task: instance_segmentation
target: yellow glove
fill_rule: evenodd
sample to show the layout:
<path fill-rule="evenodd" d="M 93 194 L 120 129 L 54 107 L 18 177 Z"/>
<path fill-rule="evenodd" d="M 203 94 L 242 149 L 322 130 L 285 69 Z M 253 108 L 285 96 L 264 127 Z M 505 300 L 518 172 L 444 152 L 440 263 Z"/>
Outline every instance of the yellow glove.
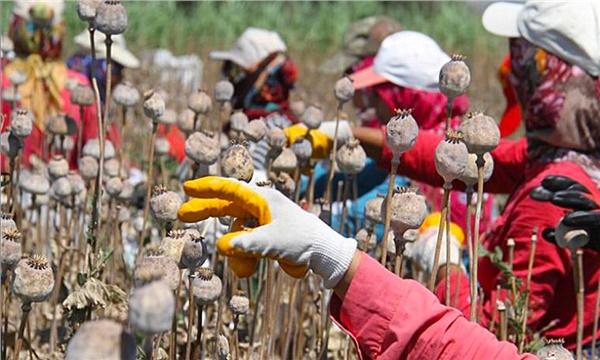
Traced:
<path fill-rule="evenodd" d="M 225 235 L 217 241 L 217 248 L 220 253 L 229 257 L 231 266 L 239 277 L 248 277 L 254 272 L 259 258 L 266 257 L 277 260 L 284 271 L 296 278 L 303 277 L 309 268 L 324 278 L 325 286 L 332 288 L 341 279 L 350 264 L 356 248 L 356 240 L 345 238 L 333 230 L 314 215 L 303 210 L 275 189 L 254 186 L 232 179 L 208 176 L 200 179 L 185 182 L 184 187 L 186 194 L 195 198 L 182 205 L 179 211 L 179 219 L 184 222 L 196 222 L 211 217 L 233 216 L 237 218 L 233 226 L 233 231 Z M 248 217 L 257 219 L 259 227 L 249 230 L 242 227 Z"/>
<path fill-rule="evenodd" d="M 283 130 L 288 139 L 288 147 L 295 142 L 297 138 L 302 137 L 306 138 L 311 144 L 313 149 L 312 156 L 313 159 L 324 159 L 328 157 L 333 145 L 333 139 L 316 129 L 310 130 L 305 126 L 301 124 L 296 124 Z"/>

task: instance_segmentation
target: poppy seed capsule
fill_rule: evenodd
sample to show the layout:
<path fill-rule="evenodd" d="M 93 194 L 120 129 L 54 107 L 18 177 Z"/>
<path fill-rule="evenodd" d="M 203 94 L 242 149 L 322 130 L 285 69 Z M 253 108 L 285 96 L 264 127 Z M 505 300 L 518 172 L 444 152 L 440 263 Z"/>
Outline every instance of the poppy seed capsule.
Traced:
<path fill-rule="evenodd" d="M 375 231 L 370 231 L 364 228 L 358 231 L 355 237 L 357 241 L 359 250 L 360 249 L 364 249 L 368 241 L 368 247 L 367 251 L 370 251 L 374 249 L 376 245 L 376 239 L 377 237 Z"/>
<path fill-rule="evenodd" d="M 170 230 L 166 237 L 162 239 L 160 246 L 160 250 L 165 257 L 171 258 L 177 262 L 180 262 L 181 254 L 185 240 L 184 236 L 185 234 L 185 230 Z"/>
<path fill-rule="evenodd" d="M 219 299 L 222 289 L 222 283 L 220 278 L 213 273 L 212 269 L 208 268 L 198 268 L 197 275 L 193 280 L 193 292 L 194 300 L 197 305 L 205 305 L 210 304 Z"/>
<path fill-rule="evenodd" d="M 281 172 L 277 178 L 275 182 L 275 188 L 279 191 L 287 196 L 291 196 L 295 191 L 296 185 L 293 179 L 289 174 L 285 172 Z"/>
<path fill-rule="evenodd" d="M 468 161 L 467 166 L 464 172 L 459 179 L 468 186 L 474 186 L 478 181 L 478 169 L 476 163 L 477 159 L 477 155 L 469 153 L 468 157 Z M 483 181 L 487 182 L 493 173 L 494 165 L 493 157 L 489 153 L 485 153 L 483 157 L 485 162 L 484 165 L 484 176 Z"/>
<path fill-rule="evenodd" d="M 22 190 L 33 195 L 42 195 L 47 193 L 50 188 L 50 184 L 48 180 L 44 176 L 34 173 L 30 173 L 30 174 L 22 176 L 20 180 L 20 186 Z"/>
<path fill-rule="evenodd" d="M 177 114 L 174 110 L 170 109 L 165 109 L 164 113 L 160 116 L 157 118 L 157 122 L 162 124 L 169 125 L 176 123 L 177 118 Z"/>
<path fill-rule="evenodd" d="M 460 130 L 463 136 L 463 140 L 469 152 L 479 155 L 482 155 L 487 152 L 490 152 L 496 148 L 500 139 L 500 131 L 494 119 L 480 112 L 470 113 L 460 126 Z"/>
<path fill-rule="evenodd" d="M 54 137 L 54 146 L 56 149 L 60 149 L 61 151 L 66 152 L 72 151 L 75 147 L 75 142 L 72 136 L 67 136 L 62 139 L 59 137 Z"/>
<path fill-rule="evenodd" d="M 541 360 L 573 360 L 573 356 L 570 351 L 563 347 L 564 340 L 558 340 L 550 339 L 546 345 L 537 351 L 536 356 Z"/>
<path fill-rule="evenodd" d="M 400 235 L 410 229 L 418 229 L 421 225 L 428 214 L 428 211 L 425 197 L 416 193 L 408 188 L 401 188 L 395 190 L 392 195 L 391 203 L 390 226 L 394 232 L 396 234 Z M 388 199 L 386 198 L 381 205 L 382 216 L 385 217 L 386 213 L 385 214 Z"/>
<path fill-rule="evenodd" d="M 208 256 L 208 253 L 205 241 L 198 231 L 190 229 L 186 230 L 186 235 L 184 239 L 184 244 L 182 249 L 181 256 L 179 263 L 179 267 L 182 268 L 194 269 L 202 265 L 206 260 Z"/>
<path fill-rule="evenodd" d="M 447 135 L 445 140 L 440 142 L 435 151 L 435 165 L 437 173 L 444 179 L 445 183 L 450 184 L 455 179 L 459 179 L 464 173 L 466 169 L 468 161 L 468 151 L 466 146 L 462 140 L 462 134 L 450 130 Z"/>
<path fill-rule="evenodd" d="M 52 183 L 51 189 L 53 194 L 58 198 L 65 198 L 71 195 L 72 193 L 72 189 L 71 184 L 67 177 L 62 177 L 55 179 Z"/>
<path fill-rule="evenodd" d="M 12 214 L 3 212 L 1 213 L 0 214 L 0 231 L 4 231 L 8 229 L 17 229 L 16 224 L 13 218 Z"/>
<path fill-rule="evenodd" d="M 168 154 L 169 154 L 170 148 L 170 144 L 166 137 L 162 136 L 160 136 L 155 139 L 154 147 L 154 151 L 157 156 L 164 156 Z"/>
<path fill-rule="evenodd" d="M 59 114 L 55 115 L 51 115 L 45 123 L 45 128 L 50 134 L 55 135 L 68 135 L 70 130 L 67 121 L 65 114 Z"/>
<path fill-rule="evenodd" d="M 101 4 L 101 0 L 79 0 L 77 3 L 77 13 L 80 20 L 87 22 L 91 22 L 95 18 L 97 11 L 98 6 Z"/>
<path fill-rule="evenodd" d="M 336 159 L 337 165 L 342 173 L 349 175 L 355 175 L 361 172 L 364 168 L 366 164 L 366 154 L 358 139 L 349 139 L 337 152 Z"/>
<path fill-rule="evenodd" d="M 77 84 L 71 92 L 71 103 L 81 106 L 88 106 L 94 104 L 94 93 L 91 87 L 83 84 Z"/>
<path fill-rule="evenodd" d="M 95 138 L 87 141 L 84 146 L 81 153 L 85 156 L 91 156 L 97 160 L 99 160 L 100 156 L 99 139 Z M 115 155 L 115 150 L 113 145 L 110 140 L 105 140 L 104 152 L 104 156 L 105 160 L 113 158 Z"/>
<path fill-rule="evenodd" d="M 47 169 L 50 180 L 54 180 L 67 175 L 69 171 L 69 165 L 65 158 L 61 155 L 54 155 L 50 161 L 48 162 Z"/>
<path fill-rule="evenodd" d="M 304 112 L 306 108 L 304 101 L 300 100 L 293 100 L 295 101 L 291 101 L 289 106 L 290 110 L 294 116 L 294 117 L 299 118 L 301 119 L 302 115 Z"/>
<path fill-rule="evenodd" d="M 150 210 L 154 219 L 160 223 L 173 222 L 177 220 L 177 213 L 182 203 L 181 197 L 176 193 L 172 191 L 168 191 L 165 187 L 159 185 L 154 187 L 150 201 Z"/>
<path fill-rule="evenodd" d="M 392 152 L 395 158 L 399 158 L 400 155 L 412 148 L 416 141 L 419 129 L 417 123 L 412 115 L 412 109 L 407 109 L 405 110 L 395 109 L 396 115 L 390 119 L 386 127 L 386 143 Z"/>
<path fill-rule="evenodd" d="M 1 242 L 1 256 L 2 268 L 5 269 L 6 267 L 11 268 L 15 266 L 21 258 L 21 233 L 17 230 L 15 225 L 14 229 L 13 227 L 6 228 L 2 227 Z M 4 226 L 4 222 L 2 225 Z"/>
<path fill-rule="evenodd" d="M 124 107 L 131 107 L 136 106 L 140 99 L 140 94 L 138 90 L 129 82 L 123 81 L 116 86 L 113 92 L 112 96 L 114 101 L 118 104 Z"/>
<path fill-rule="evenodd" d="M 283 130 L 279 127 L 276 126 L 269 130 L 267 134 L 267 142 L 270 147 L 275 150 L 279 150 L 283 148 L 287 143 L 287 137 Z"/>
<path fill-rule="evenodd" d="M 82 324 L 77 330 L 73 337 L 69 341 L 66 352 L 66 360 L 94 359 L 99 360 L 136 360 L 136 344 L 133 335 L 127 332 L 122 325 L 112 320 L 104 319 L 103 320 L 89 321 Z"/>
<path fill-rule="evenodd" d="M 283 172 L 292 173 L 295 169 L 297 167 L 298 163 L 296 156 L 293 151 L 289 148 L 284 148 L 281 152 L 275 159 L 272 164 L 272 170 L 276 172 Z"/>
<path fill-rule="evenodd" d="M 439 74 L 439 86 L 440 90 L 450 101 L 466 92 L 471 80 L 470 70 L 464 61 L 466 58 L 461 55 L 453 55 L 450 61 L 443 65 Z"/>
<path fill-rule="evenodd" d="M 103 3 L 99 4 L 96 10 L 96 15 L 94 19 L 94 27 L 99 31 L 107 35 L 116 35 L 124 33 L 127 28 L 128 24 L 127 11 L 121 3 L 120 1 L 112 0 L 110 1 L 104 1 Z"/>
<path fill-rule="evenodd" d="M 249 307 L 249 300 L 243 291 L 239 291 L 236 295 L 232 296 L 229 302 L 229 307 L 231 311 L 234 315 L 244 315 L 248 313 Z"/>
<path fill-rule="evenodd" d="M 123 184 L 121 179 L 118 177 L 113 177 L 106 181 L 105 187 L 107 192 L 110 197 L 115 198 L 119 195 L 123 188 Z"/>
<path fill-rule="evenodd" d="M 311 105 L 304 110 L 302 114 L 301 119 L 302 123 L 309 129 L 318 129 L 324 119 L 324 114 L 321 108 L 315 105 Z"/>
<path fill-rule="evenodd" d="M 229 343 L 227 339 L 224 335 L 220 335 L 218 336 L 217 345 L 217 352 L 218 360 L 230 360 L 231 358 L 230 354 L 229 353 Z"/>
<path fill-rule="evenodd" d="M 206 92 L 202 90 L 197 91 L 193 92 L 188 96 L 187 103 L 187 107 L 195 113 L 206 115 L 211 111 L 212 107 L 212 100 Z"/>
<path fill-rule="evenodd" d="M 240 132 L 245 132 L 247 129 L 249 121 L 248 116 L 242 111 L 236 111 L 231 115 L 230 119 L 230 123 L 231 129 Z"/>
<path fill-rule="evenodd" d="M 67 175 L 67 179 L 68 179 L 71 185 L 72 193 L 74 194 L 78 194 L 85 190 L 85 183 L 81 176 L 77 173 L 74 171 L 70 171 Z"/>
<path fill-rule="evenodd" d="M 104 173 L 109 177 L 114 177 L 119 176 L 120 172 L 119 169 L 120 165 L 118 160 L 114 158 L 105 161 L 104 166 Z"/>
<path fill-rule="evenodd" d="M 90 156 L 84 156 L 79 159 L 78 164 L 79 171 L 81 176 L 86 180 L 90 180 L 96 177 L 99 169 L 98 161 L 94 157 Z"/>
<path fill-rule="evenodd" d="M 370 199 L 365 205 L 365 218 L 371 222 L 376 223 L 374 224 L 379 224 L 383 223 L 381 207 L 384 200 L 385 196 L 384 194 L 378 194 L 375 198 Z"/>
<path fill-rule="evenodd" d="M 234 87 L 232 83 L 226 80 L 221 80 L 215 84 L 214 92 L 214 96 L 216 101 L 222 103 L 230 101 L 234 94 Z"/>
<path fill-rule="evenodd" d="M 150 118 L 154 122 L 156 122 L 158 118 L 164 114 L 166 107 L 165 102 L 161 95 L 153 90 L 149 90 L 144 93 L 143 111 L 145 115 Z"/>
<path fill-rule="evenodd" d="M 16 137 L 22 140 L 31 134 L 33 126 L 33 113 L 26 109 L 22 108 L 19 108 L 12 111 L 11 115 L 10 128 L 10 132 Z"/>
<path fill-rule="evenodd" d="M 39 255 L 34 255 L 20 260 L 17 264 L 13 272 L 12 283 L 12 289 L 13 293 L 21 298 L 24 303 L 39 302 L 46 300 L 53 290 L 54 284 L 54 275 L 47 259 Z"/>
<path fill-rule="evenodd" d="M 352 100 L 355 91 L 352 80 L 347 76 L 337 81 L 334 88 L 334 94 L 339 103 L 342 104 L 351 100 Z"/>
<path fill-rule="evenodd" d="M 195 113 L 190 109 L 185 109 L 178 115 L 177 120 L 177 126 L 179 130 L 188 135 L 194 131 Z"/>
<path fill-rule="evenodd" d="M 193 132 L 188 138 L 185 143 L 185 155 L 197 163 L 205 164 L 209 165 L 215 163 L 218 159 L 221 150 L 219 144 L 219 138 L 214 137 L 212 133 L 204 132 Z"/>
<path fill-rule="evenodd" d="M 162 278 L 166 281 L 170 289 L 173 290 L 177 289 L 179 282 L 179 269 L 176 262 L 171 258 L 163 256 L 161 251 L 158 251 L 142 258 L 136 266 L 134 273 L 134 286 L 140 286 L 148 281 L 146 278 L 148 271 L 153 271 L 162 274 Z"/>
<path fill-rule="evenodd" d="M 21 85 L 27 81 L 27 76 L 24 72 L 19 70 L 15 70 L 10 73 L 9 78 L 10 81 L 12 85 L 17 86 Z"/>
<path fill-rule="evenodd" d="M 163 280 L 157 280 L 133 289 L 129 301 L 129 321 L 133 329 L 144 334 L 157 334 L 168 331 L 171 328 L 175 309 L 175 297 L 167 282 Z"/>
<path fill-rule="evenodd" d="M 298 137 L 291 146 L 292 150 L 301 164 L 306 164 L 310 159 L 312 155 L 312 146 L 310 142 L 306 138 L 302 137 Z"/>
<path fill-rule="evenodd" d="M 123 187 L 121 191 L 117 197 L 118 200 L 125 201 L 130 200 L 133 194 L 134 190 L 134 188 L 130 181 L 126 180 L 127 181 L 123 181 Z"/>
<path fill-rule="evenodd" d="M 253 160 L 248 150 L 242 144 L 234 144 L 226 150 L 221 159 L 220 163 L 223 176 L 247 182 L 251 181 L 254 171 Z"/>
<path fill-rule="evenodd" d="M 264 138 L 267 133 L 268 129 L 266 124 L 263 118 L 258 118 L 260 119 L 255 119 L 250 121 L 245 132 L 248 139 L 254 142 L 258 142 Z"/>

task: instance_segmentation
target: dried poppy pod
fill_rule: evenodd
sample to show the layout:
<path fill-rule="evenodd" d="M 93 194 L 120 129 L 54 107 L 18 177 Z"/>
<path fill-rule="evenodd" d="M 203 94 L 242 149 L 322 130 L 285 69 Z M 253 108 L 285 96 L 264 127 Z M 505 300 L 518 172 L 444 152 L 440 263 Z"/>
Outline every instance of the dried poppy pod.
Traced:
<path fill-rule="evenodd" d="M 185 230 L 172 230 L 168 232 L 167 236 L 163 238 L 160 245 L 160 249 L 164 256 L 171 258 L 178 263 L 180 262 L 182 250 L 186 240 L 185 237 L 186 233 Z"/>
<path fill-rule="evenodd" d="M 95 138 L 87 141 L 82 150 L 82 154 L 85 156 L 91 156 L 97 160 L 99 160 L 100 156 L 99 139 Z M 113 145 L 110 140 L 105 140 L 104 153 L 104 157 L 106 160 L 115 157 L 115 150 Z"/>
<path fill-rule="evenodd" d="M 157 118 L 157 122 L 166 125 L 171 125 L 176 123 L 177 119 L 177 113 L 172 109 L 165 109 L 164 113 L 160 116 Z"/>
<path fill-rule="evenodd" d="M 143 109 L 145 116 L 149 117 L 153 122 L 157 122 L 157 119 L 164 114 L 166 107 L 165 102 L 161 95 L 153 90 L 148 90 L 142 95 L 144 96 Z"/>
<path fill-rule="evenodd" d="M 564 339 L 549 339 L 546 345 L 537 351 L 536 356 L 541 360 L 573 360 L 573 356 L 570 351 L 563 347 Z"/>
<path fill-rule="evenodd" d="M 97 175 L 99 168 L 98 161 L 94 157 L 90 156 L 82 156 L 78 161 L 78 167 L 80 174 L 84 179 L 89 180 L 94 179 Z"/>
<path fill-rule="evenodd" d="M 245 133 L 248 127 L 249 119 L 247 115 L 246 115 L 243 111 L 239 110 L 233 113 L 230 117 L 230 123 L 231 129 L 238 132 L 239 133 Z"/>
<path fill-rule="evenodd" d="M 312 146 L 310 142 L 306 138 L 302 137 L 298 137 L 291 146 L 291 148 L 298 160 L 301 165 L 302 166 L 307 164 L 311 158 L 312 154 Z"/>
<path fill-rule="evenodd" d="M 336 159 L 336 163 L 342 173 L 349 175 L 355 175 L 361 172 L 364 168 L 366 164 L 366 154 L 358 139 L 349 139 L 337 152 Z"/>
<path fill-rule="evenodd" d="M 160 223 L 169 223 L 178 220 L 177 213 L 182 203 L 181 197 L 176 193 L 172 191 L 168 191 L 163 185 L 159 185 L 154 187 L 150 201 L 150 210 L 153 218 Z"/>
<path fill-rule="evenodd" d="M 117 197 L 118 200 L 122 201 L 126 201 L 130 200 L 133 194 L 134 190 L 134 188 L 130 181 L 126 180 L 124 181 L 123 182 L 123 187 L 121 191 Z"/>
<path fill-rule="evenodd" d="M 353 99 L 355 88 L 354 90 L 353 82 L 348 76 L 344 76 L 343 78 L 338 80 L 335 85 L 334 90 L 334 94 L 339 103 L 343 104 Z"/>
<path fill-rule="evenodd" d="M 53 135 L 60 136 L 72 135 L 76 133 L 77 129 L 76 125 L 73 119 L 68 116 L 64 114 L 57 114 L 49 117 L 45 124 L 45 128 L 49 133 Z"/>
<path fill-rule="evenodd" d="M 11 112 L 10 132 L 16 137 L 21 140 L 22 140 L 31 134 L 33 127 L 33 113 L 27 109 L 21 108 L 17 108 Z"/>
<path fill-rule="evenodd" d="M 92 22 L 96 15 L 98 6 L 103 2 L 100 0 L 78 0 L 76 9 L 78 16 L 82 21 L 87 22 Z"/>
<path fill-rule="evenodd" d="M 284 172 L 291 173 L 295 170 L 298 165 L 298 162 L 296 156 L 293 151 L 289 148 L 284 148 L 281 152 L 275 159 L 272 164 L 272 170 L 276 172 Z"/>
<path fill-rule="evenodd" d="M 194 91 L 188 96 L 187 103 L 187 107 L 195 113 L 205 115 L 209 113 L 212 109 L 212 100 L 208 94 L 204 91 L 199 89 L 198 91 Z"/>
<path fill-rule="evenodd" d="M 466 57 L 455 54 L 448 63 L 444 64 L 440 70 L 439 77 L 439 86 L 440 90 L 449 100 L 449 102 L 455 98 L 465 93 L 466 92 L 471 80 L 470 70 L 464 61 Z"/>
<path fill-rule="evenodd" d="M 33 195 L 42 195 L 47 193 L 50 188 L 50 184 L 47 178 L 41 175 L 34 173 L 29 173 L 29 174 L 21 176 L 20 181 L 20 186 L 22 190 Z"/>
<path fill-rule="evenodd" d="M 300 100 L 294 100 L 290 102 L 289 106 L 290 110 L 294 116 L 294 117 L 298 118 L 302 118 L 301 117 L 304 112 L 306 108 L 304 101 Z"/>
<path fill-rule="evenodd" d="M 219 335 L 217 341 L 217 352 L 218 360 L 230 360 L 231 358 L 229 346 L 229 343 L 227 339 L 224 335 Z"/>
<path fill-rule="evenodd" d="M 363 250 L 370 251 L 374 250 L 377 243 L 376 239 L 377 237 L 375 231 L 369 231 L 368 229 L 362 228 L 356 233 L 355 238 L 358 244 L 358 248 Z M 368 243 L 368 248 L 366 247 Z"/>
<path fill-rule="evenodd" d="M 9 78 L 10 81 L 12 85 L 17 86 L 21 85 L 27 81 L 27 76 L 23 71 L 19 70 L 15 70 L 10 73 Z"/>
<path fill-rule="evenodd" d="M 460 132 L 455 132 L 451 130 L 447 133 L 445 140 L 440 142 L 435 151 L 435 166 L 438 173 L 444 180 L 446 184 L 450 184 L 453 180 L 458 179 L 463 175 L 466 169 L 468 161 L 468 151 L 466 146 L 462 140 L 462 136 Z"/>
<path fill-rule="evenodd" d="M 462 122 L 460 126 L 460 130 L 463 136 L 463 140 L 469 152 L 482 157 L 485 152 L 490 152 L 496 148 L 500 140 L 500 132 L 495 120 L 491 117 L 486 115 L 481 112 L 475 112 L 467 115 L 467 119 Z"/>
<path fill-rule="evenodd" d="M 412 109 L 395 109 L 396 115 L 391 118 L 388 123 L 386 129 L 386 143 L 394 155 L 394 159 L 399 159 L 400 155 L 409 150 L 414 146 L 417 138 L 419 129 L 416 121 L 412 115 Z"/>
<path fill-rule="evenodd" d="M 6 268 L 12 268 L 18 263 L 21 258 L 21 232 L 17 230 L 16 225 L 13 229 L 13 227 L 6 228 L 2 227 L 1 240 L 1 251 L 0 253 L 3 273 Z"/>
<path fill-rule="evenodd" d="M 66 351 L 66 360 L 96 359 L 97 360 L 136 360 L 136 345 L 134 336 L 125 330 L 124 326 L 112 320 L 106 319 L 84 322 L 79 328 L 69 342 Z"/>
<path fill-rule="evenodd" d="M 254 142 L 258 142 L 264 138 L 267 133 L 268 129 L 263 117 L 262 117 L 258 119 L 251 120 L 248 124 L 245 134 L 249 140 Z"/>
<path fill-rule="evenodd" d="M 133 329 L 147 335 L 159 334 L 170 330 L 173 321 L 173 317 L 175 310 L 175 297 L 166 280 L 155 280 L 139 287 L 134 288 L 129 299 L 129 322 Z"/>
<path fill-rule="evenodd" d="M 222 176 L 228 177 L 247 182 L 251 181 L 254 171 L 253 159 L 246 147 L 240 144 L 233 144 L 224 153 L 220 161 Z"/>
<path fill-rule="evenodd" d="M 318 129 L 321 124 L 324 120 L 324 114 L 322 110 L 319 106 L 311 105 L 305 109 L 302 113 L 302 115 L 300 119 L 303 124 L 309 129 Z"/>
<path fill-rule="evenodd" d="M 160 136 L 156 138 L 154 145 L 154 151 L 157 156 L 164 156 L 169 154 L 170 150 L 170 144 L 166 137 L 162 136 Z"/>
<path fill-rule="evenodd" d="M 477 155 L 469 153 L 468 157 L 468 161 L 467 166 L 464 172 L 459 179 L 468 186 L 473 186 L 477 184 L 478 178 L 478 170 L 476 162 L 477 160 Z M 493 173 L 494 165 L 493 157 L 489 153 L 485 153 L 483 157 L 485 162 L 484 169 L 484 182 L 487 182 Z"/>
<path fill-rule="evenodd" d="M 232 83 L 226 80 L 221 80 L 215 84 L 214 92 L 214 96 L 216 101 L 222 103 L 230 101 L 234 94 L 234 87 Z"/>
<path fill-rule="evenodd" d="M 84 180 L 83 179 L 78 173 L 72 170 L 67 174 L 67 179 L 68 179 L 71 185 L 72 193 L 74 194 L 78 194 L 82 192 L 86 189 Z"/>
<path fill-rule="evenodd" d="M 186 140 L 184 149 L 186 156 L 197 163 L 210 165 L 217 161 L 221 150 L 219 145 L 219 139 L 210 132 L 194 132 Z"/>
<path fill-rule="evenodd" d="M 12 288 L 13 294 L 17 295 L 24 303 L 39 302 L 46 300 L 53 290 L 54 284 L 54 275 L 47 259 L 39 255 L 35 255 L 21 260 L 17 264 L 13 272 L 12 283 Z"/>
<path fill-rule="evenodd" d="M 382 210 L 382 206 L 385 196 L 386 195 L 378 193 L 376 197 L 369 200 L 365 205 L 364 214 L 365 212 L 365 219 L 375 224 L 379 224 L 383 223 Z"/>
<path fill-rule="evenodd" d="M 203 238 L 198 231 L 191 229 L 187 229 L 184 244 L 182 249 L 181 256 L 179 263 L 180 268 L 187 268 L 192 270 L 202 265 L 206 260 L 208 256 L 207 246 Z"/>
<path fill-rule="evenodd" d="M 56 179 L 52 182 L 51 189 L 53 195 L 60 199 L 68 197 L 72 194 L 72 189 L 70 181 L 65 177 L 61 177 Z"/>
<path fill-rule="evenodd" d="M 77 84 L 71 92 L 71 103 L 81 106 L 88 106 L 94 104 L 94 94 L 93 89 L 89 86 L 81 84 Z"/>
<path fill-rule="evenodd" d="M 140 94 L 138 90 L 130 83 L 126 81 L 123 81 L 114 88 L 112 97 L 115 102 L 120 105 L 127 108 L 137 105 L 140 99 Z"/>
<path fill-rule="evenodd" d="M 406 230 L 419 228 L 428 214 L 427 204 L 425 197 L 416 193 L 412 190 L 408 188 L 399 188 L 394 191 L 391 201 L 390 225 L 395 234 L 399 235 L 403 235 Z M 383 202 L 381 208 L 382 214 L 385 218 L 385 213 L 387 198 Z"/>
<path fill-rule="evenodd" d="M 156 251 L 144 257 L 137 263 L 134 273 L 134 282 L 135 286 L 139 286 L 145 282 L 144 275 L 148 270 L 148 268 L 162 272 L 163 278 L 168 284 L 170 289 L 173 290 L 177 289 L 179 282 L 179 269 L 176 262 L 171 258 L 164 256 L 161 251 Z"/>
<path fill-rule="evenodd" d="M 244 315 L 248 313 L 249 307 L 249 300 L 244 291 L 237 291 L 237 293 L 232 296 L 229 302 L 229 307 L 231 311 L 234 315 Z"/>
<path fill-rule="evenodd" d="M 281 172 L 277 178 L 275 182 L 275 188 L 287 196 L 291 196 L 295 191 L 296 187 L 296 184 L 294 180 L 289 174 L 285 172 Z"/>
<path fill-rule="evenodd" d="M 120 177 L 111 177 L 106 181 L 105 188 L 107 193 L 110 197 L 115 198 L 120 194 L 123 188 L 123 183 Z"/>
<path fill-rule="evenodd" d="M 178 115 L 177 120 L 177 126 L 179 130 L 188 135 L 195 131 L 194 127 L 195 117 L 195 113 L 189 109 L 185 109 Z"/>
<path fill-rule="evenodd" d="M 7 213 L 1 212 L 0 215 L 0 231 L 4 231 L 8 229 L 17 229 L 16 224 L 11 213 Z"/>
<path fill-rule="evenodd" d="M 20 147 L 20 141 L 16 136 L 12 135 L 10 131 L 4 131 L 0 136 L 0 146 L 1 152 L 11 159 L 13 159 L 18 155 L 18 151 Z"/>
<path fill-rule="evenodd" d="M 198 268 L 197 275 L 193 280 L 193 292 L 194 300 L 197 305 L 205 305 L 210 304 L 218 300 L 222 290 L 222 283 L 220 278 L 213 273 L 212 269 L 208 268 Z"/>
<path fill-rule="evenodd" d="M 55 148 L 60 150 L 64 152 L 68 152 L 74 150 L 75 146 L 75 142 L 73 138 L 74 137 L 68 136 L 61 139 L 60 137 L 54 137 L 53 143 Z"/>
<path fill-rule="evenodd" d="M 126 10 L 120 1 L 112 0 L 107 0 L 97 6 L 96 15 L 93 21 L 95 29 L 107 35 L 116 35 L 124 33 L 128 25 L 128 19 Z"/>
<path fill-rule="evenodd" d="M 49 178 L 53 181 L 58 178 L 63 177 L 67 175 L 69 171 L 69 165 L 66 159 L 61 155 L 54 155 L 47 165 L 47 170 Z"/>
<path fill-rule="evenodd" d="M 120 166 L 119 161 L 115 157 L 104 162 L 104 172 L 106 176 L 111 177 L 115 177 L 120 175 Z"/>
<path fill-rule="evenodd" d="M 276 126 L 269 130 L 267 134 L 267 142 L 270 147 L 275 150 L 281 150 L 287 143 L 287 136 L 281 128 Z"/>

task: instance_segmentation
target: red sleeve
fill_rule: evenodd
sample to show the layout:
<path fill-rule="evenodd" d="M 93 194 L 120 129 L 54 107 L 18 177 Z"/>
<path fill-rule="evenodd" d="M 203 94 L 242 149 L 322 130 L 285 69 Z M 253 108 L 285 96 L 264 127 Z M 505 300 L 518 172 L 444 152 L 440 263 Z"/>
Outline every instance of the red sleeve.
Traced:
<path fill-rule="evenodd" d="M 532 360 L 537 358 L 529 354 L 519 355 L 515 346 L 507 342 L 499 342 L 495 336 L 480 326 L 467 320 L 455 309 L 441 305 L 435 296 L 417 282 L 398 278 L 366 254 L 362 254 L 360 265 L 343 300 L 335 296 L 331 300 L 331 313 L 334 320 L 338 325 L 352 336 L 363 359 L 445 359 L 449 360 L 475 359 L 506 360 L 515 359 Z"/>
<path fill-rule="evenodd" d="M 513 191 L 517 183 L 521 180 L 527 161 L 527 146 L 526 139 L 516 141 L 501 140 L 500 145 L 490 153 L 494 159 L 494 171 L 492 176 L 485 186 L 485 192 L 494 193 L 509 193 Z M 403 175 L 420 182 L 439 187 L 443 186 L 443 180 L 436 172 L 434 160 L 435 149 L 443 137 L 427 130 L 421 130 L 413 148 L 401 156 L 398 174 Z M 391 165 L 392 153 L 384 142 L 382 156 L 381 167 L 388 170 Z M 455 181 L 453 188 L 463 190 L 465 185 L 459 181 Z M 381 127 L 383 137 L 385 138 L 385 127 Z"/>

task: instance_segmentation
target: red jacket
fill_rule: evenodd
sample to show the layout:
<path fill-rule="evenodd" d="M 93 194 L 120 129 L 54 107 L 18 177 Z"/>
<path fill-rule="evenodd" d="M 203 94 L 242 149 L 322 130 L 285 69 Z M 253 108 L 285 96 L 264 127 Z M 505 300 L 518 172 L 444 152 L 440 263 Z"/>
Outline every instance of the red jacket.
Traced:
<path fill-rule="evenodd" d="M 502 215 L 493 224 L 491 232 L 483 236 L 482 245 L 490 251 L 499 246 L 503 251 L 505 262 L 508 256 L 506 241 L 510 238 L 515 240 L 513 271 L 523 281 L 526 277 L 530 248 L 530 240 L 533 228 L 538 227 L 540 232 L 547 227 L 555 227 L 566 210 L 548 203 L 540 203 L 529 198 L 530 191 L 541 184 L 542 179 L 549 175 L 560 175 L 569 176 L 600 196 L 600 191 L 583 169 L 574 163 L 566 162 L 543 164 L 528 162 L 526 139 L 518 141 L 502 141 L 492 153 L 494 160 L 494 173 L 483 189 L 488 193 L 511 193 Z M 570 252 L 546 241 L 540 237 L 537 243 L 531 282 L 529 327 L 538 331 L 554 320 L 559 322 L 541 334 L 548 338 L 564 338 L 566 348 L 574 349 L 576 345 L 576 300 Z M 402 156 L 398 172 L 409 177 L 435 185 L 442 185 L 442 179 L 436 173 L 433 154 L 438 143 L 443 139 L 439 136 L 421 132 L 413 149 Z M 584 256 L 585 307 L 583 345 L 591 343 L 595 300 L 600 271 L 600 257 L 595 253 L 585 249 Z M 479 259 L 479 280 L 484 293 L 484 302 L 480 319 L 485 326 L 490 321 L 496 299 L 503 300 L 507 294 L 503 291 L 498 295 L 496 288 L 500 279 L 500 271 L 485 257 Z M 458 284 L 459 293 L 457 308 L 467 315 L 470 309 L 468 281 L 464 273 Z M 391 158 L 390 149 L 384 149 L 383 164 L 389 169 Z M 443 302 L 445 285 L 443 280 L 434 291 Z M 454 187 L 462 187 L 457 181 Z M 456 284 L 451 284 L 451 289 L 455 289 Z"/>
<path fill-rule="evenodd" d="M 458 311 L 450 307 L 443 306 L 434 295 L 416 281 L 400 279 L 369 256 L 362 254 L 360 265 L 348 289 L 343 301 L 334 295 L 331 300 L 330 309 L 331 315 L 338 326 L 351 335 L 357 346 L 361 359 L 439 359 L 453 360 L 474 359 L 499 360 L 533 360 L 538 358 L 530 354 L 519 355 L 515 346 L 511 343 L 498 341 L 494 335 L 479 325 L 469 321 Z"/>

